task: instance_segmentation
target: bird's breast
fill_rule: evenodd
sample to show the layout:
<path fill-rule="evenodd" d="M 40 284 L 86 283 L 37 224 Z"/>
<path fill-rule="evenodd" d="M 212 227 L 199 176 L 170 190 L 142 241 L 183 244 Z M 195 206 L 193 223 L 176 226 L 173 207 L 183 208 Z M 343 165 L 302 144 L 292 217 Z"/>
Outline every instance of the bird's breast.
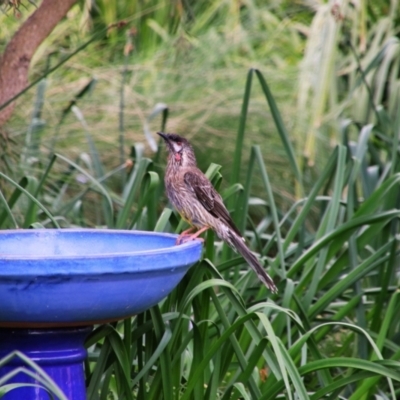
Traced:
<path fill-rule="evenodd" d="M 190 224 L 199 227 L 206 225 L 204 219 L 204 210 L 203 208 L 194 194 L 187 186 L 183 178 L 183 174 L 175 173 L 166 173 L 165 178 L 165 184 L 167 196 L 172 205 L 174 206 L 184 220 Z"/>

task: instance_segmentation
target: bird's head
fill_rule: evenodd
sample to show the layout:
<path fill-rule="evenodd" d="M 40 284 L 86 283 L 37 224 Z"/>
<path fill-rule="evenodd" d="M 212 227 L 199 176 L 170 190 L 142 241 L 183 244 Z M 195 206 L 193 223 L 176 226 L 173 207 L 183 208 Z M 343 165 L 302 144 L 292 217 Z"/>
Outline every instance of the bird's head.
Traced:
<path fill-rule="evenodd" d="M 169 159 L 178 165 L 183 166 L 196 165 L 195 155 L 192 147 L 188 141 L 184 138 L 176 134 L 171 134 L 167 133 L 157 132 L 165 141 L 169 152 Z"/>

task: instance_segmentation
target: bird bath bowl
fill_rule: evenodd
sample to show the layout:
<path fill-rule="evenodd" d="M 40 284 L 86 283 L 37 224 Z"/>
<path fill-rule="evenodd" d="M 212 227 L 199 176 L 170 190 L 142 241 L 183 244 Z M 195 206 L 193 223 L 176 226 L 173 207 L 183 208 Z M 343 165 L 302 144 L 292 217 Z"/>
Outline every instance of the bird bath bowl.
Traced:
<path fill-rule="evenodd" d="M 83 365 L 86 354 L 83 344 L 93 324 L 104 323 L 121 319 L 137 314 L 155 305 L 172 291 L 192 265 L 200 259 L 202 245 L 199 241 L 188 242 L 179 246 L 175 246 L 176 235 L 146 232 L 113 230 L 64 230 L 12 230 L 0 231 L 0 359 L 15 350 L 19 350 L 38 363 L 60 388 L 69 400 L 82 400 L 86 399 Z M 50 398 L 47 391 L 39 387 L 34 378 L 19 372 L 9 383 L 24 383 L 37 385 L 18 388 L 7 393 L 2 399 L 13 400 L 46 400 Z M 0 378 L 16 368 L 27 365 L 15 358 L 0 369 Z"/>

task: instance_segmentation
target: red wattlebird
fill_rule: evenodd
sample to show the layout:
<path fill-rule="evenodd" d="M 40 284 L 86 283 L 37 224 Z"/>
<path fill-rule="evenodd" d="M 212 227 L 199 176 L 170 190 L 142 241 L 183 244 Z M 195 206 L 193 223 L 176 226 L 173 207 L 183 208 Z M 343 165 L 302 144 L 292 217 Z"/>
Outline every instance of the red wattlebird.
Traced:
<path fill-rule="evenodd" d="M 202 233 L 210 228 L 216 232 L 219 237 L 235 250 L 240 253 L 253 269 L 259 278 L 272 292 L 277 293 L 277 288 L 272 279 L 266 272 L 256 257 L 246 245 L 243 237 L 234 223 L 219 194 L 205 175 L 198 169 L 193 149 L 187 140 L 178 135 L 157 132 L 165 140 L 169 153 L 167 166 L 165 174 L 165 183 L 167 195 L 170 201 L 182 217 L 190 224 L 191 228 L 183 232 L 177 239 L 177 244 L 197 238 Z M 197 229 L 197 233 L 192 233 Z"/>

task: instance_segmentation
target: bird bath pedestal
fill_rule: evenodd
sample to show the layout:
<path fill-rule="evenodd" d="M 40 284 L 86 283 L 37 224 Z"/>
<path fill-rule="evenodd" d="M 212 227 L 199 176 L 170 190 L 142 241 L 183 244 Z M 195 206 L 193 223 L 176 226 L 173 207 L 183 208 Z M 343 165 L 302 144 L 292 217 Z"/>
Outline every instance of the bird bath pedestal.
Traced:
<path fill-rule="evenodd" d="M 93 325 L 122 319 L 139 313 L 155 305 L 172 291 L 190 267 L 200 258 L 202 245 L 198 240 L 175 246 L 176 235 L 132 231 L 100 230 L 67 230 L 12 230 L 0 232 L 0 359 L 18 349 L 38 364 L 54 381 L 69 400 L 86 400 L 83 362 L 87 354 L 83 344 Z M 51 398 L 39 380 L 21 371 L 4 384 L 24 383 L 28 385 L 10 391 L 1 399 L 8 400 L 46 400 Z M 20 367 L 28 368 L 22 359 L 15 358 L 0 368 L 0 379 Z"/>

